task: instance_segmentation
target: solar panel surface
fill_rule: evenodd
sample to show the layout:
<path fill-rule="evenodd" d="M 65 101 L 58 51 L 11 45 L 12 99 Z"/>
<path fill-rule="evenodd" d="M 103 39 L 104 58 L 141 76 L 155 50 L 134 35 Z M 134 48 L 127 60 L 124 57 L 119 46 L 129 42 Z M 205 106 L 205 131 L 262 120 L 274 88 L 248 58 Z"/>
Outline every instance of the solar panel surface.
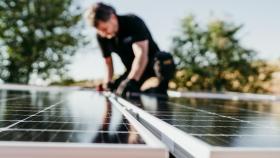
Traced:
<path fill-rule="evenodd" d="M 194 99 L 182 98 L 170 98 L 167 100 L 159 99 L 155 97 L 147 96 L 142 96 L 140 100 L 130 100 L 135 104 L 154 116 L 194 137 L 212 146 L 225 147 L 250 147 L 273 148 L 280 147 L 280 104 L 276 102 L 263 102 L 259 101 L 257 102 L 221 100 Z"/>
<path fill-rule="evenodd" d="M 142 117 L 143 113 L 133 114 L 136 118 L 156 135 L 168 146 L 170 151 L 177 157 L 211 157 L 215 158 L 220 156 L 233 157 L 238 157 L 246 155 L 253 156 L 258 158 L 268 154 L 273 158 L 279 156 L 280 138 L 280 107 L 279 102 L 257 101 L 234 101 L 230 100 L 177 98 L 161 99 L 151 96 L 146 96 L 142 95 L 139 100 L 128 100 L 133 103 L 132 108 L 136 105 L 146 111 L 149 116 Z M 138 145 L 143 147 L 147 146 L 147 137 L 143 138 L 143 132 L 139 132 L 139 128 L 135 128 L 135 122 L 132 124 L 124 109 L 132 113 L 127 107 L 125 102 L 120 101 L 114 97 L 107 98 L 97 92 L 72 90 L 66 91 L 53 91 L 23 90 L 19 91 L 3 89 L 0 92 L 0 151 L 7 151 L 9 156 L 8 148 L 1 147 L 1 142 L 32 142 L 47 143 L 82 144 L 111 144 L 128 145 L 128 149 L 130 145 Z M 116 153 L 124 153 L 122 157 L 130 157 L 132 153 L 138 151 L 137 156 L 143 157 L 140 153 L 155 157 L 152 152 L 159 151 L 149 147 L 144 150 L 129 150 Z M 169 125 L 172 129 L 151 118 L 152 117 L 156 118 Z M 99 152 L 103 154 L 108 152 L 97 149 L 94 153 Z M 156 155 L 159 157 L 164 157 L 163 148 L 160 148 L 163 153 Z M 189 135 L 192 139 L 186 138 L 182 138 Z M 154 132 L 157 127 L 160 131 Z M 153 151 L 149 154 L 144 151 Z M 234 148 L 239 150 L 226 150 Z M 183 131 L 183 135 L 177 131 Z M 73 150 L 73 153 L 80 154 Z M 121 104 L 124 108 L 120 108 Z M 254 152 L 256 148 L 258 152 Z M 173 129 L 176 129 L 174 134 Z M 63 157 L 69 157 L 69 155 Z"/>
<path fill-rule="evenodd" d="M 145 143 L 139 134 L 135 129 L 119 110 L 115 107 L 103 96 L 97 93 L 82 91 L 56 92 L 40 92 L 18 91 L 0 90 L 0 141 L 49 142 L 61 142 L 84 143 L 102 143 L 125 144 L 133 143 L 134 144 L 143 144 Z"/>

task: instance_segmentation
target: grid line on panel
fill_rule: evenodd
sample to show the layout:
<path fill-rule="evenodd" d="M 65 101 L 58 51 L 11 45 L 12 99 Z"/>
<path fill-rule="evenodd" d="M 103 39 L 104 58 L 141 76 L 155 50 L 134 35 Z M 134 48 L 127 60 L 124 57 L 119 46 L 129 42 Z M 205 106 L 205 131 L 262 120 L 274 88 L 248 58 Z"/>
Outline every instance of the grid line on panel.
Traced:
<path fill-rule="evenodd" d="M 175 121 L 190 122 L 204 122 L 208 121 L 223 122 L 239 122 L 241 121 L 233 120 L 219 120 L 211 119 L 205 120 L 201 120 L 187 119 L 164 119 L 163 117 L 163 119 L 159 117 L 161 120 L 168 121 L 172 121 L 170 120 Z"/>
<path fill-rule="evenodd" d="M 207 126 L 199 125 L 173 125 L 176 127 L 192 127 L 196 128 L 197 126 L 197 128 L 201 127 L 208 128 L 215 128 L 213 127 L 222 128 L 238 128 L 253 129 L 279 129 L 276 127 L 257 127 L 251 126 L 253 127 L 247 126 L 242 127 L 238 126 L 213 126 L 205 125 Z"/>
<path fill-rule="evenodd" d="M 265 115 L 280 116 L 280 114 L 275 114 L 264 112 L 252 110 L 240 107 L 236 107 L 232 105 L 226 105 L 232 108 L 237 109 L 241 111 L 249 112 L 257 114 Z M 223 105 L 217 104 L 211 104 L 212 107 L 213 105 L 219 107 L 223 107 Z"/>
<path fill-rule="evenodd" d="M 0 139 L 5 138 L 11 141 L 32 141 L 57 142 L 61 142 L 59 141 L 66 142 L 77 142 L 74 140 L 74 135 L 81 134 L 90 134 L 90 135 L 94 134 L 94 135 L 98 134 L 99 136 L 98 140 L 92 140 L 96 142 L 97 143 L 110 143 L 111 140 L 113 144 L 114 143 L 125 143 L 126 145 L 126 141 L 122 139 L 121 138 L 122 135 L 127 135 L 131 134 L 135 135 L 140 136 L 138 132 L 125 132 L 105 131 L 40 131 L 20 130 L 8 130 L 4 132 L 6 133 L 1 133 L 0 135 Z M 141 141 L 140 144 L 142 144 Z"/>
<path fill-rule="evenodd" d="M 76 122 L 70 121 L 38 121 L 26 120 L 24 122 L 41 123 L 62 123 L 77 124 L 85 124 L 86 126 L 87 123 L 80 122 L 74 121 Z M 118 123 L 121 125 L 126 125 L 126 126 L 131 124 L 129 123 Z M 112 123 L 103 123 L 98 125 L 102 125 L 107 124 L 107 125 Z M 5 119 L 4 121 L 6 121 Z"/>
<path fill-rule="evenodd" d="M 56 138 L 60 131 L 61 133 L 63 126 L 66 126 L 65 125 L 64 123 L 61 127 L 60 125 L 60 128 L 55 131 L 55 135 L 54 133 L 51 138 L 50 137 L 49 141 L 53 141 L 55 138 L 55 136 Z"/>
<path fill-rule="evenodd" d="M 260 134 L 253 135 L 251 134 L 202 134 L 192 133 L 188 133 L 189 135 L 196 136 L 205 136 L 220 137 L 229 137 L 233 136 L 242 137 L 275 137 L 280 138 L 280 135 L 276 134 L 272 135 Z"/>
<path fill-rule="evenodd" d="M 247 123 L 257 126 L 261 126 L 262 127 L 261 125 L 253 123 L 250 121 L 243 120 L 228 116 L 222 115 L 217 113 L 211 112 L 201 109 L 190 107 L 185 106 L 177 103 L 168 102 L 166 103 L 172 104 L 176 106 L 177 106 L 193 110 L 201 112 L 208 114 L 209 114 L 221 117 L 221 118 L 225 118 L 235 120 L 240 122 Z"/>
<path fill-rule="evenodd" d="M 1 99 L 0 102 L 7 102 L 5 101 L 15 100 L 22 99 L 30 97 L 30 95 L 26 95 L 22 96 L 19 96 L 11 98 L 9 98 Z"/>
<path fill-rule="evenodd" d="M 4 128 L 0 129 L 0 133 L 1 132 L 4 130 L 6 130 L 22 122 L 23 122 L 28 119 L 32 117 L 37 115 L 38 114 L 43 112 L 56 106 L 65 101 L 63 100 L 61 101 L 60 101 L 54 104 L 49 106 L 50 107 L 47 107 L 44 109 L 36 113 L 29 116 L 24 119 L 20 120 L 19 121 L 8 126 Z"/>
<path fill-rule="evenodd" d="M 53 117 L 54 116 L 58 118 L 78 118 L 82 116 L 79 115 L 65 116 L 58 116 L 54 114 L 49 114 L 51 115 L 41 114 L 43 115 L 40 114 L 35 115 L 39 117 L 41 116 L 48 117 Z M 2 114 L 4 115 L 0 115 L 3 116 L 31 116 L 27 114 Z M 107 117 L 112 117 L 109 115 L 107 115 Z"/>
<path fill-rule="evenodd" d="M 69 94 L 63 94 L 54 98 L 51 95 L 45 99 L 36 92 L 31 95 L 23 97 L 19 92 L 20 97 L 16 97 L 7 102 L 6 100 L 7 105 L 3 115 L 0 119 L 0 131 L 0 141 L 7 141 L 16 142 L 20 141 L 27 142 L 50 142 L 99 143 L 114 143 L 118 144 L 121 143 L 128 144 L 130 134 L 137 135 L 137 139 L 135 144 L 145 144 L 145 143 L 138 131 L 134 130 L 130 128 L 130 123 L 120 110 L 113 110 L 116 108 L 102 98 L 98 98 L 90 96 L 84 92 L 80 93 L 79 91 Z M 76 95 L 82 99 L 83 99 L 81 103 L 86 105 L 76 113 L 70 110 L 77 110 L 75 105 L 79 105 L 80 101 L 76 102 L 69 98 Z M 93 112 L 85 109 L 88 105 Z M 12 95 L 8 95 L 3 97 L 9 98 Z M 7 122 L 7 119 L 12 120 L 12 122 Z M 95 111 L 95 109 L 100 107 L 101 108 Z M 98 97 L 102 97 L 98 93 Z M 100 111 L 100 113 L 96 112 L 96 111 Z M 105 106 L 100 106 L 104 104 Z"/>

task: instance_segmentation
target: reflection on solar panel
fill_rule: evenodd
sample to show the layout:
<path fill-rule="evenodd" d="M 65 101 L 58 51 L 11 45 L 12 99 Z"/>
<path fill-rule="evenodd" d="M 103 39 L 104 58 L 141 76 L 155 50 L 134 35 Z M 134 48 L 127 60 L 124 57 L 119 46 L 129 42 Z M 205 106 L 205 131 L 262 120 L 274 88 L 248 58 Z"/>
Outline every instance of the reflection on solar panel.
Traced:
<path fill-rule="evenodd" d="M 149 157 L 158 158 L 167 156 L 164 146 L 156 139 L 154 135 L 161 139 L 169 149 L 172 154 L 177 157 L 227 158 L 240 157 L 251 157 L 258 158 L 263 157 L 278 158 L 280 154 L 280 107 L 279 102 L 266 101 L 238 101 L 226 100 L 227 96 L 223 97 L 223 100 L 213 99 L 203 99 L 173 98 L 165 99 L 142 95 L 139 99 L 126 101 L 111 94 L 108 98 L 101 94 L 91 91 L 68 89 L 34 89 L 25 87 L 17 90 L 5 89 L 0 90 L 0 149 L 1 157 L 10 158 L 27 158 L 31 157 L 46 158 L 82 158 L 119 157 L 123 158 L 130 157 Z M 148 129 L 153 132 L 152 136 Z"/>
<path fill-rule="evenodd" d="M 150 133 L 132 117 L 127 113 L 100 94 L 90 91 L 65 90 L 61 91 L 53 90 L 34 90 L 32 89 L 20 91 L 2 89 L 0 92 L 0 149 L 1 157 L 19 157 L 23 158 L 28 157 L 40 157 L 49 158 L 53 157 L 66 158 L 72 158 L 77 157 L 81 158 L 108 157 L 166 157 L 166 152 L 162 144 Z"/>
<path fill-rule="evenodd" d="M 259 102 L 220 100 L 193 99 L 181 98 L 159 99 L 151 96 L 141 96 L 141 98 L 136 100 L 130 100 L 131 104 L 122 99 L 118 99 L 139 121 L 149 129 L 167 145 L 172 153 L 177 157 L 207 157 L 211 158 L 222 157 L 252 157 L 256 158 L 261 157 L 269 157 L 274 158 L 279 157 L 280 153 L 280 104 L 275 102 Z M 138 107 L 133 106 L 138 104 Z"/>

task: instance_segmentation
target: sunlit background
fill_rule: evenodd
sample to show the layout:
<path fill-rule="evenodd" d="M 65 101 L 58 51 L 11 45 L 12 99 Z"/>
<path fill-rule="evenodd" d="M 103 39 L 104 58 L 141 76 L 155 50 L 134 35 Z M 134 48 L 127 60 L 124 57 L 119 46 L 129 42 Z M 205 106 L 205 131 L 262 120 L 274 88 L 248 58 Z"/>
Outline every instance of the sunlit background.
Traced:
<path fill-rule="evenodd" d="M 277 87 L 280 77 L 280 31 L 279 10 L 280 2 L 276 0 L 263 1 L 243 0 L 228 1 L 222 0 L 214 0 L 210 1 L 202 0 L 183 0 L 165 1 L 155 0 L 151 1 L 145 0 L 105 0 L 101 1 L 115 7 L 119 15 L 136 14 L 144 20 L 160 48 L 173 54 L 178 65 L 176 74 L 170 85 L 170 89 L 179 90 L 204 91 L 230 91 L 262 93 L 280 91 L 280 86 Z M 16 83 L 38 85 L 63 85 L 94 86 L 103 79 L 106 73 L 104 62 L 97 42 L 95 29 L 87 26 L 85 20 L 82 15 L 89 6 L 99 1 L 91 0 L 43 1 L 28 1 L 2 0 L 0 4 L 0 83 Z M 118 56 L 113 53 L 115 76 L 122 74 L 125 70 Z M 188 31 L 192 29 L 196 30 L 192 36 Z M 199 38 L 193 40 L 191 36 Z M 192 55 L 195 60 L 190 59 Z M 204 43 L 205 39 L 209 40 Z M 197 47 L 198 49 L 191 49 Z"/>
<path fill-rule="evenodd" d="M 268 60 L 273 60 L 280 57 L 280 47 L 279 43 L 280 39 L 280 22 L 278 19 L 280 14 L 279 5 L 280 7 L 280 2 L 276 0 L 263 1 L 245 0 L 226 1 L 224 0 L 214 0 L 210 1 L 204 0 L 176 0 L 172 1 L 152 0 L 132 0 L 128 1 L 118 0 L 105 0 L 101 2 L 109 3 L 115 7 L 120 15 L 121 14 L 134 13 L 144 19 L 157 43 L 161 49 L 170 50 L 171 38 L 177 31 L 181 19 L 185 16 L 192 14 L 197 17 L 200 22 L 206 23 L 209 19 L 219 17 L 237 23 L 244 24 L 244 28 L 241 35 L 243 44 L 248 47 L 258 51 L 258 56 Z M 70 74 L 75 80 L 94 79 L 100 79 L 105 75 L 105 71 L 100 51 L 96 48 L 95 31 L 91 27 L 86 30 L 93 41 L 91 45 L 81 49 L 76 55 L 73 60 L 73 63 L 70 67 Z M 123 72 L 124 68 L 117 57 L 118 56 L 114 56 L 116 71 L 119 74 Z M 100 1 L 90 0 L 78 1 L 84 10 L 89 5 Z"/>

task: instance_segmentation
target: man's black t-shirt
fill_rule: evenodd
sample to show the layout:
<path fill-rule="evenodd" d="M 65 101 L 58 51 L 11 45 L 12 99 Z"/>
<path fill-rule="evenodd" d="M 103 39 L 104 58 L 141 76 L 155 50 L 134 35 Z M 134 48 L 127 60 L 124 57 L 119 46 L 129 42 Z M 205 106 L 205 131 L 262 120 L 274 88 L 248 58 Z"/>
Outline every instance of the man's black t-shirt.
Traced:
<path fill-rule="evenodd" d="M 154 41 L 150 32 L 145 24 L 142 19 L 134 15 L 126 15 L 122 16 L 117 16 L 119 24 L 119 30 L 117 34 L 114 38 L 111 39 L 103 38 L 98 35 L 97 36 L 97 40 L 101 48 L 103 55 L 104 58 L 111 56 L 112 51 L 113 52 L 117 53 L 120 57 L 123 63 L 128 71 L 131 69 L 132 63 L 134 59 L 134 55 L 132 47 L 132 43 L 140 41 L 147 40 L 149 41 L 149 50 L 148 54 L 149 58 L 148 66 L 147 67 L 152 64 L 154 57 L 155 53 L 159 51 L 159 49 L 157 45 Z"/>

